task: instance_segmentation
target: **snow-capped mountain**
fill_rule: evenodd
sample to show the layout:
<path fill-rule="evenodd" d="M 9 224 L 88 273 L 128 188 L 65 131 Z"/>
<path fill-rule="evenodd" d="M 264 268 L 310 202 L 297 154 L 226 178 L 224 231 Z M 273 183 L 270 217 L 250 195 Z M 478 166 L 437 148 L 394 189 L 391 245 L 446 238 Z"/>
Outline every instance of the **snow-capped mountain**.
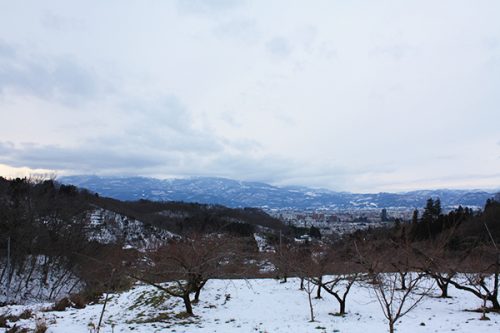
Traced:
<path fill-rule="evenodd" d="M 87 176 L 71 176 L 60 178 L 60 182 L 86 188 L 103 196 L 124 200 L 147 199 L 157 201 L 178 201 L 225 205 L 229 207 L 254 207 L 277 208 L 314 209 L 359 209 L 392 207 L 405 208 L 424 207 L 426 199 L 440 197 L 443 207 L 452 207 L 460 205 L 467 206 L 482 207 L 487 199 L 493 197 L 495 193 L 479 190 L 426 190 L 401 193 L 386 193 L 360 194 L 345 192 L 336 192 L 323 189 L 315 189 L 304 187 L 278 187 L 264 183 L 240 181 L 222 178 L 201 177 L 182 179 L 169 179 L 165 180 L 141 177 L 109 177 Z"/>

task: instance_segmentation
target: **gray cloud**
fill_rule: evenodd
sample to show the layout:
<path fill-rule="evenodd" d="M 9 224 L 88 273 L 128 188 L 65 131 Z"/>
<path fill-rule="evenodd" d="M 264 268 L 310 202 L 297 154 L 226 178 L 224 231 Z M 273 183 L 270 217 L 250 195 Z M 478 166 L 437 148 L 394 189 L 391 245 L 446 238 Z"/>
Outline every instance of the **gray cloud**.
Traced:
<path fill-rule="evenodd" d="M 0 57 L 8 59 L 8 58 L 12 58 L 16 56 L 16 52 L 15 48 L 11 45 L 5 42 L 0 39 Z"/>
<path fill-rule="evenodd" d="M 275 37 L 266 42 L 266 49 L 272 54 L 279 57 L 286 57 L 290 55 L 292 51 L 292 47 L 288 39 L 284 37 Z"/>
<path fill-rule="evenodd" d="M 167 161 L 159 159 L 152 154 L 143 149 L 130 150 L 124 151 L 122 147 L 102 144 L 99 147 L 88 143 L 73 147 L 65 147 L 57 145 L 39 145 L 35 143 L 25 143 L 18 146 L 3 142 L 0 142 L 0 148 L 2 155 L 0 158 L 0 162 L 14 166 L 28 166 L 34 168 L 72 170 L 90 171 L 111 169 L 116 170 L 125 169 L 130 170 L 159 165 Z"/>
<path fill-rule="evenodd" d="M 41 18 L 41 23 L 45 28 L 61 32 L 66 32 L 69 30 L 81 29 L 84 25 L 81 20 L 73 18 L 72 19 L 62 16 L 50 11 L 46 11 Z"/>
<path fill-rule="evenodd" d="M 135 98 L 122 103 L 114 118 L 117 129 L 110 129 L 108 133 L 102 133 L 96 136 L 90 136 L 82 142 L 71 146 L 63 145 L 43 145 L 32 142 L 17 144 L 8 141 L 0 142 L 0 163 L 17 167 L 24 166 L 35 168 L 64 170 L 68 172 L 84 173 L 86 172 L 108 174 L 170 174 L 186 176 L 209 173 L 213 170 L 224 170 L 235 175 L 238 171 L 231 166 L 241 165 L 236 161 L 224 161 L 225 149 L 238 151 L 242 156 L 244 152 L 259 150 L 258 144 L 249 140 L 227 140 L 206 129 L 194 127 L 195 120 L 177 97 L 173 95 L 166 95 L 155 99 Z"/>
<path fill-rule="evenodd" d="M 167 127 L 174 131 L 184 132 L 190 127 L 190 118 L 185 107 L 181 103 L 177 97 L 173 95 L 167 95 L 154 98 L 153 100 L 141 98 L 128 100 L 120 105 L 123 109 L 139 118 L 141 124 L 148 125 L 148 128 L 152 127 Z"/>
<path fill-rule="evenodd" d="M 393 44 L 382 46 L 377 46 L 372 50 L 373 54 L 378 55 L 391 57 L 394 60 L 400 60 L 407 57 L 418 56 L 419 51 L 418 47 L 406 44 L 398 43 L 400 44 Z"/>
<path fill-rule="evenodd" d="M 211 15 L 216 14 L 239 7 L 243 5 L 245 1 L 243 0 L 212 0 L 208 1 L 204 0 L 177 0 L 177 7 L 181 13 L 196 14 L 207 14 Z"/>
<path fill-rule="evenodd" d="M 290 170 L 292 162 L 270 157 L 253 158 L 240 153 L 236 154 L 215 154 L 206 152 L 191 154 L 187 151 L 173 151 L 166 149 L 154 149 L 138 146 L 134 147 L 120 145 L 115 141 L 106 141 L 88 142 L 76 147 L 65 147 L 53 145 L 40 145 L 33 143 L 28 143 L 17 146 L 7 142 L 0 142 L 0 163 L 16 167 L 28 166 L 34 168 L 61 170 L 71 173 L 83 173 L 123 175 L 152 174 L 183 176 L 195 176 L 199 175 L 216 176 L 225 176 L 234 178 L 251 180 L 258 179 L 271 182 L 276 180 L 271 174 L 287 174 Z"/>
<path fill-rule="evenodd" d="M 144 99 L 134 99 L 122 104 L 129 121 L 125 123 L 125 132 L 126 138 L 118 138 L 126 141 L 139 142 L 143 145 L 157 149 L 162 149 L 170 151 L 176 151 L 195 152 L 199 153 L 206 152 L 214 152 L 222 150 L 222 144 L 215 134 L 201 129 L 197 129 L 193 126 L 194 120 L 186 108 L 176 96 L 172 95 L 166 95 L 152 100 Z"/>
<path fill-rule="evenodd" d="M 219 155 L 208 163 L 206 168 L 202 174 L 197 170 L 193 175 L 223 176 L 236 179 L 249 180 L 258 180 L 271 183 L 277 183 L 297 166 L 295 161 L 277 156 L 263 156 L 257 157 L 246 154 L 238 153 L 236 154 L 229 154 Z"/>
<path fill-rule="evenodd" d="M 235 19 L 225 21 L 219 24 L 214 27 L 213 32 L 215 36 L 224 39 L 229 40 L 232 42 L 238 42 L 242 43 L 255 42 L 258 40 L 259 34 L 257 30 L 257 24 L 255 19 L 245 18 Z"/>
<path fill-rule="evenodd" d="M 0 140 L 0 159 L 2 155 L 3 157 L 8 156 L 12 151 L 15 148 L 13 143 L 8 141 L 4 142 L 1 142 Z"/>
<path fill-rule="evenodd" d="M 95 74 L 91 71 L 78 64 L 75 60 L 70 57 L 65 57 L 61 56 L 49 58 L 38 55 L 21 55 L 21 52 L 12 46 L 0 43 L 0 94 L 5 94 L 7 90 L 22 94 L 33 95 L 39 98 L 50 100 L 57 100 L 66 103 L 72 103 L 87 98 L 96 96 L 99 92 L 99 85 Z"/>
<path fill-rule="evenodd" d="M 365 191 L 401 188 L 425 182 L 428 187 L 465 184 L 461 178 L 447 180 L 446 176 L 470 175 L 470 184 L 492 184 L 496 179 L 480 179 L 499 170 L 498 145 L 500 55 L 499 2 L 491 0 L 484 6 L 450 0 L 438 7 L 431 0 L 415 1 L 404 4 L 360 2 L 345 4 L 332 1 L 304 5 L 285 1 L 193 0 L 158 2 L 155 6 L 97 1 L 81 4 L 61 2 L 56 5 L 33 0 L 27 5 L 15 1 L 7 2 L 0 12 L 0 111 L 2 115 L 0 157 L 3 163 L 81 172 L 166 176 L 171 175 L 218 175 L 232 178 Z"/>

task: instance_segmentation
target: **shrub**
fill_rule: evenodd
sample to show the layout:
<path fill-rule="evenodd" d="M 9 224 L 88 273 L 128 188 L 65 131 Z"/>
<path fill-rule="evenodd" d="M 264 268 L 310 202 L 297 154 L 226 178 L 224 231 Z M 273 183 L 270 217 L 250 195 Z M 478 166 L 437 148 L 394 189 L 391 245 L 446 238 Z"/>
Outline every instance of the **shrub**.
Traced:
<path fill-rule="evenodd" d="M 81 309 L 85 308 L 88 303 L 89 303 L 87 298 L 84 295 L 80 294 L 71 294 L 69 298 L 71 302 L 72 307 L 76 308 L 77 309 Z"/>
<path fill-rule="evenodd" d="M 33 317 L 33 312 L 29 309 L 28 309 L 24 311 L 17 317 L 20 319 L 28 319 L 32 317 Z"/>
<path fill-rule="evenodd" d="M 64 311 L 69 307 L 71 306 L 71 302 L 69 298 L 67 297 L 65 297 L 56 302 L 52 308 L 53 311 Z"/>
<path fill-rule="evenodd" d="M 48 327 L 44 319 L 38 319 L 36 323 L 36 325 L 34 333 L 45 333 L 47 331 Z"/>
<path fill-rule="evenodd" d="M 8 320 L 6 316 L 4 315 L 0 315 L 0 327 L 6 328 L 7 326 L 7 322 Z"/>

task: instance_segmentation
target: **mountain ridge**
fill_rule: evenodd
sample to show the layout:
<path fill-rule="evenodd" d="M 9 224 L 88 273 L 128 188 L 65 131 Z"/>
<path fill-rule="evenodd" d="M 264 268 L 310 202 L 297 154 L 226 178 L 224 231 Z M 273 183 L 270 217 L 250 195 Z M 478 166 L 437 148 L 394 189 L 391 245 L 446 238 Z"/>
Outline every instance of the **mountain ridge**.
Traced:
<path fill-rule="evenodd" d="M 101 195 L 121 200 L 135 200 L 146 199 L 156 201 L 171 201 L 194 202 L 208 204 L 218 204 L 230 207 L 256 207 L 272 209 L 340 209 L 419 208 L 425 206 L 426 199 L 440 197 L 443 207 L 453 208 L 459 205 L 477 207 L 482 207 L 488 198 L 494 197 L 495 193 L 482 190 L 452 190 L 448 189 L 422 190 L 394 193 L 389 192 L 367 193 L 338 192 L 325 189 L 318 189 L 301 186 L 287 186 L 281 187 L 268 184 L 263 182 L 245 181 L 216 177 L 203 177 L 160 179 L 145 177 L 104 177 L 92 175 L 77 175 L 58 178 L 60 182 L 86 188 Z"/>

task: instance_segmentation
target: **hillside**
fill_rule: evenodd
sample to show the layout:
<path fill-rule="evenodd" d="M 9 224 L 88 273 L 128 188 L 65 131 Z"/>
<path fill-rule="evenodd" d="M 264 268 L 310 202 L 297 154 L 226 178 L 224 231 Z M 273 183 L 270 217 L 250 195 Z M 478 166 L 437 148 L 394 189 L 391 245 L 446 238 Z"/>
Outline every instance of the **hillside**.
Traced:
<path fill-rule="evenodd" d="M 154 202 L 145 200 L 125 202 L 99 196 L 71 185 L 64 185 L 50 180 L 35 182 L 24 179 L 8 180 L 0 177 L 0 305 L 5 302 L 21 302 L 29 300 L 54 300 L 70 290 L 76 291 L 85 285 L 100 285 L 96 276 L 108 275 L 107 271 L 93 272 L 96 267 L 94 260 L 105 260 L 118 254 L 127 256 L 160 248 L 172 240 L 181 239 L 186 235 L 194 234 L 225 233 L 232 236 L 251 240 L 253 248 L 257 251 L 257 244 L 253 239 L 256 232 L 287 234 L 288 228 L 278 220 L 256 208 L 234 209 L 216 205 L 204 205 L 192 203 Z"/>

